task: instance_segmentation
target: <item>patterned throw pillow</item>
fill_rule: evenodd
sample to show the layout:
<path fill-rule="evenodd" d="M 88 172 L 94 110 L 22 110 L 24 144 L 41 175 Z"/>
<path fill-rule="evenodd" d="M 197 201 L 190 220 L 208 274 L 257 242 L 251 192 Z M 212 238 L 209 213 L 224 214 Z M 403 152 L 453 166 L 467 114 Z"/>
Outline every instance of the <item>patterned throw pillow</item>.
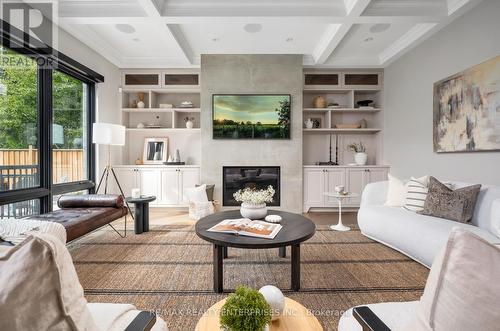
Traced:
<path fill-rule="evenodd" d="M 408 189 L 406 194 L 405 201 L 403 208 L 409 211 L 418 212 L 423 210 L 424 206 L 427 196 L 428 192 L 428 188 L 426 184 L 420 180 L 412 177 L 408 183 L 407 186 Z"/>
<path fill-rule="evenodd" d="M 474 185 L 453 190 L 433 177 L 430 177 L 429 190 L 427 198 L 424 205 L 424 209 L 418 213 L 420 214 L 443 218 L 463 223 L 469 222 L 472 218 L 476 202 L 481 186 L 480 184 Z"/>

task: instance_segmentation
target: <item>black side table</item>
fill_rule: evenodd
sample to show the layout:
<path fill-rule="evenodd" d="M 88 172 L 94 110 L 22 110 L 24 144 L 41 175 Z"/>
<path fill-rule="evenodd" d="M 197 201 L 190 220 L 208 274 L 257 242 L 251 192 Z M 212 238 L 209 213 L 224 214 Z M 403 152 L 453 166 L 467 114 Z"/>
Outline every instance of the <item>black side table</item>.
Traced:
<path fill-rule="evenodd" d="M 126 201 L 129 203 L 133 203 L 135 206 L 135 211 L 134 216 L 135 220 L 135 224 L 134 228 L 135 234 L 140 234 L 144 232 L 149 232 L 149 202 L 155 201 L 156 197 L 154 196 L 142 196 L 139 198 L 126 197 Z"/>

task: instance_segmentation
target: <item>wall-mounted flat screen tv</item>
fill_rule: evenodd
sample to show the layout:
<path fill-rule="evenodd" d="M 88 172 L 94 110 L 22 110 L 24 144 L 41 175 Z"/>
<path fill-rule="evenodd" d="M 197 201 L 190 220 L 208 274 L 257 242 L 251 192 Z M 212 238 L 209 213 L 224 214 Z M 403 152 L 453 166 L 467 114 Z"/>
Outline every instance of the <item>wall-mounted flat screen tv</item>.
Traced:
<path fill-rule="evenodd" d="M 214 94 L 212 107 L 213 109 L 213 139 L 290 139 L 290 110 L 291 96 L 288 94 Z"/>

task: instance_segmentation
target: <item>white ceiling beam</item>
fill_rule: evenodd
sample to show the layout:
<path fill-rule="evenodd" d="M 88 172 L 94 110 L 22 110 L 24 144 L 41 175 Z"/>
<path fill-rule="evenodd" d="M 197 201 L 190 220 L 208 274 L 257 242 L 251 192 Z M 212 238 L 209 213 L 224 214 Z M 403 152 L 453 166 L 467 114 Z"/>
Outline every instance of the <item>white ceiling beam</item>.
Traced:
<path fill-rule="evenodd" d="M 157 34 L 159 39 L 163 39 L 163 42 L 167 43 L 170 41 L 165 38 L 165 34 L 170 34 L 177 43 L 183 54 L 186 62 L 189 66 L 193 64 L 192 59 L 193 58 L 191 49 L 189 45 L 179 29 L 175 30 L 177 34 L 172 33 L 172 29 L 169 27 L 167 25 L 162 18 L 159 10 L 156 6 L 153 0 L 138 0 L 138 4 L 141 6 L 148 16 L 149 20 L 148 21 L 149 23 L 153 22 L 158 29 Z"/>
<path fill-rule="evenodd" d="M 167 28 L 170 32 L 177 43 L 181 49 L 184 55 L 188 58 L 189 64 L 195 64 L 194 53 L 189 43 L 182 32 L 179 25 L 171 24 L 167 24 Z"/>
<path fill-rule="evenodd" d="M 344 0 L 347 15 L 346 16 L 347 21 L 340 25 L 332 24 L 327 28 L 313 52 L 313 57 L 316 64 L 324 64 L 337 47 L 338 46 L 354 24 L 354 19 L 359 17 L 369 4 L 371 0 Z"/>

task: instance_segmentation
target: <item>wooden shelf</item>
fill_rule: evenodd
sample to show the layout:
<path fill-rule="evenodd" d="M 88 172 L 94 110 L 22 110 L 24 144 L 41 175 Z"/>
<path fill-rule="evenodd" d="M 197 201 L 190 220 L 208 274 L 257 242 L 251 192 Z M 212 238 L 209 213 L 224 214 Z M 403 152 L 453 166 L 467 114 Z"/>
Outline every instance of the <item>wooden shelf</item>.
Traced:
<path fill-rule="evenodd" d="M 127 133 L 128 132 L 165 132 L 163 133 L 172 132 L 190 132 L 197 133 L 201 132 L 201 128 L 194 128 L 190 129 L 184 128 L 126 128 Z"/>
<path fill-rule="evenodd" d="M 379 108 L 368 109 L 350 108 L 303 108 L 304 113 L 305 112 L 322 112 L 343 113 L 375 113 L 381 111 L 381 109 Z"/>
<path fill-rule="evenodd" d="M 304 94 L 305 93 L 330 93 L 335 94 L 348 93 L 352 91 L 361 92 L 374 92 L 381 91 L 382 89 L 378 87 L 369 88 L 365 87 L 355 88 L 328 88 L 330 87 L 322 88 L 309 88 L 305 86 L 303 89 Z"/>
<path fill-rule="evenodd" d="M 201 108 L 122 108 L 123 113 L 124 112 L 139 113 L 152 113 L 150 112 L 159 113 L 177 112 L 190 113 L 197 113 L 201 112 Z"/>
<path fill-rule="evenodd" d="M 304 134 L 305 133 L 319 133 L 317 134 L 326 133 L 340 133 L 351 134 L 355 133 L 364 134 L 371 134 L 376 133 L 381 131 L 382 130 L 378 128 L 354 129 L 341 129 L 331 128 L 333 129 L 325 128 L 320 128 L 318 129 L 303 129 Z"/>

